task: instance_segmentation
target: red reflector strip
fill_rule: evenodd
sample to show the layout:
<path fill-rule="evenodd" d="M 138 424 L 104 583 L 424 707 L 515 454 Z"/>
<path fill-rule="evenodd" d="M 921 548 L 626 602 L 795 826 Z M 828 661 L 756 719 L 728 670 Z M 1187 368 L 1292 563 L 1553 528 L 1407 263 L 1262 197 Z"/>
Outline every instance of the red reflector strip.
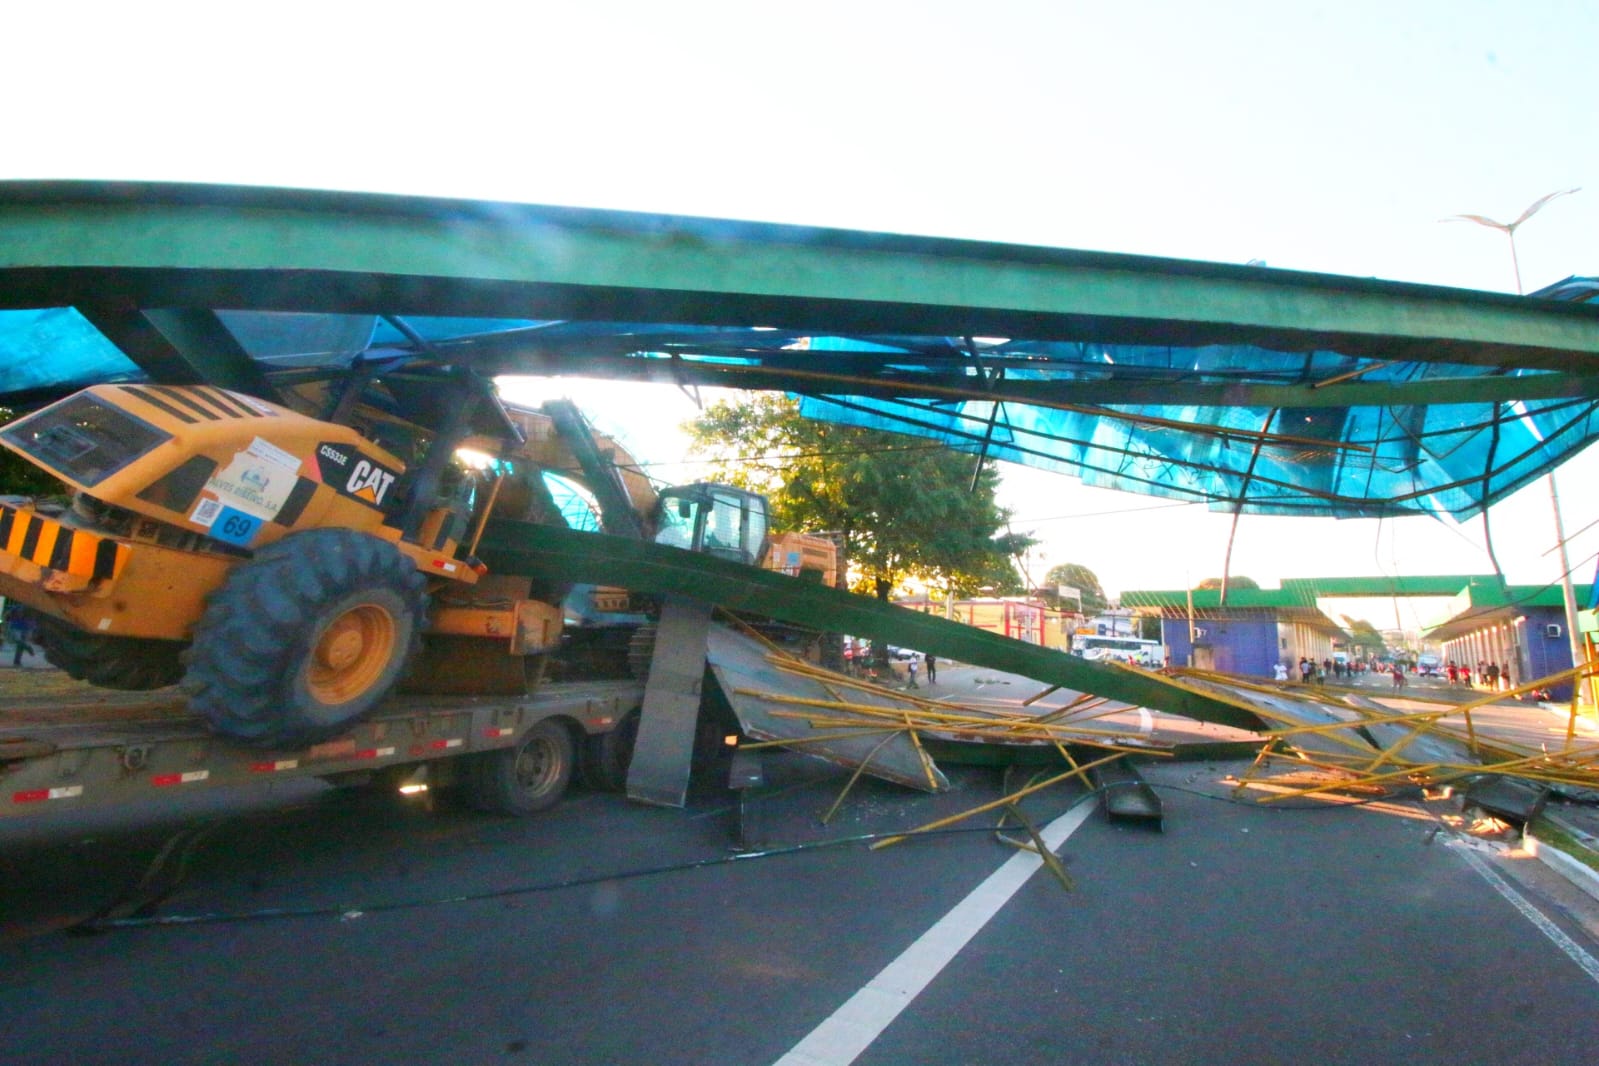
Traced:
<path fill-rule="evenodd" d="M 514 733 L 514 728 L 508 727 L 490 727 L 485 730 L 485 736 L 491 738 L 499 738 L 509 736 Z"/>
<path fill-rule="evenodd" d="M 396 748 L 392 747 L 377 748 L 361 750 L 353 753 L 352 757 L 358 759 L 372 759 L 390 756 L 396 754 Z"/>
<path fill-rule="evenodd" d="M 157 787 L 164 787 L 182 784 L 193 783 L 206 780 L 209 776 L 209 770 L 197 770 L 185 772 L 156 775 L 151 778 L 151 783 Z"/>
<path fill-rule="evenodd" d="M 250 771 L 258 773 L 270 773 L 298 768 L 299 761 L 291 759 L 254 763 L 250 765 Z"/>
<path fill-rule="evenodd" d="M 447 750 L 462 747 L 464 743 L 463 738 L 439 738 L 424 743 L 413 744 L 409 749 L 409 755 L 421 755 L 431 751 Z"/>
<path fill-rule="evenodd" d="M 12 798 L 14 803 L 27 803 L 70 798 L 81 796 L 84 790 L 82 785 L 74 785 L 43 789 L 27 790 L 14 793 Z"/>

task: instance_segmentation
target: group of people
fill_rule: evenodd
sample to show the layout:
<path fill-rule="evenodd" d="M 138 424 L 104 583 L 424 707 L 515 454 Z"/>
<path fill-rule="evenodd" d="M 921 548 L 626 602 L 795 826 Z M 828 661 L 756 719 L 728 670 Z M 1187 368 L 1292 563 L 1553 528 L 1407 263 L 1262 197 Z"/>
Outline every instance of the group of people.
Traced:
<path fill-rule="evenodd" d="M 907 688 L 918 688 L 917 678 L 919 662 L 913 653 L 911 658 L 907 660 L 907 675 L 908 679 Z M 936 683 L 936 659 L 930 654 L 923 654 L 921 661 L 926 667 L 927 680 L 929 685 Z"/>
<path fill-rule="evenodd" d="M 875 680 L 879 679 L 877 664 L 869 645 L 847 640 L 843 652 L 845 672 L 852 676 L 860 676 Z M 925 667 L 926 682 L 930 685 L 937 682 L 937 659 L 930 653 L 913 653 L 905 660 L 906 688 L 919 688 L 918 674 Z"/>
<path fill-rule="evenodd" d="M 1390 675 L 1395 689 L 1404 689 L 1406 682 L 1406 666 L 1402 663 L 1371 666 L 1364 662 L 1327 659 L 1320 662 L 1302 656 L 1298 663 L 1298 680 L 1305 684 L 1322 684 L 1329 674 L 1341 678 L 1370 671 Z M 1492 662 L 1478 662 L 1474 671 L 1470 665 L 1449 660 L 1443 671 L 1451 686 L 1471 688 L 1478 686 L 1494 691 L 1503 691 L 1515 687 L 1509 665 Z M 1275 667 L 1276 680 L 1290 680 L 1289 667 L 1279 662 Z"/>
<path fill-rule="evenodd" d="M 1515 687 L 1509 666 L 1493 662 L 1478 661 L 1476 668 L 1476 683 L 1493 691 L 1506 690 Z M 1445 672 L 1450 686 L 1473 687 L 1473 674 L 1471 665 L 1450 660 L 1446 665 Z"/>
<path fill-rule="evenodd" d="M 1299 680 L 1303 683 L 1323 683 L 1330 674 L 1336 679 L 1351 677 L 1357 672 L 1364 672 L 1366 664 L 1328 658 L 1318 662 L 1302 656 L 1298 664 Z M 1278 663 L 1276 680 L 1287 680 L 1287 668 Z"/>

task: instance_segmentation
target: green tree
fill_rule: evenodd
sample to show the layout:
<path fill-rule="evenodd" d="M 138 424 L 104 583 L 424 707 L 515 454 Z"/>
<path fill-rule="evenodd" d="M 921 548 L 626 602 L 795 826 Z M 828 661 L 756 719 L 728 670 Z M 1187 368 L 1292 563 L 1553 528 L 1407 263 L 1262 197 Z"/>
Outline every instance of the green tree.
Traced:
<path fill-rule="evenodd" d="M 1055 603 L 1059 599 L 1056 589 L 1063 585 L 1078 589 L 1081 594 L 1081 610 L 1086 615 L 1095 615 L 1108 608 L 1108 599 L 1096 574 L 1084 565 L 1075 563 L 1064 563 L 1052 567 L 1045 576 L 1045 598 L 1060 608 L 1075 608 L 1074 604 L 1067 602 Z"/>
<path fill-rule="evenodd" d="M 715 478 L 768 495 L 774 530 L 844 532 L 848 562 L 880 599 L 907 576 L 967 596 L 987 586 L 1012 592 L 1021 586 L 1011 559 L 1033 543 L 1030 537 L 1005 530 L 1009 514 L 994 502 L 999 476 L 987 466 L 972 489 L 973 457 L 945 447 L 898 435 L 801 418 L 796 402 L 778 394 L 762 394 L 749 399 L 717 402 L 687 426 L 696 452 L 712 459 Z"/>
<path fill-rule="evenodd" d="M 1253 579 L 1246 576 L 1238 575 L 1227 578 L 1227 586 L 1229 590 L 1247 589 L 1258 590 L 1261 586 Z M 1196 586 L 1196 590 L 1219 590 L 1222 586 L 1223 579 L 1219 577 L 1211 577 L 1203 580 Z"/>
<path fill-rule="evenodd" d="M 0 448 L 0 495 L 42 496 L 63 494 L 67 489 L 63 484 L 8 449 Z M 16 417 L 10 409 L 0 408 L 0 426 Z"/>
<path fill-rule="evenodd" d="M 1341 617 L 1350 636 L 1350 644 L 1354 648 L 1369 652 L 1379 658 L 1386 657 L 1388 650 L 1384 638 L 1369 621 L 1353 619 L 1346 614 Z"/>

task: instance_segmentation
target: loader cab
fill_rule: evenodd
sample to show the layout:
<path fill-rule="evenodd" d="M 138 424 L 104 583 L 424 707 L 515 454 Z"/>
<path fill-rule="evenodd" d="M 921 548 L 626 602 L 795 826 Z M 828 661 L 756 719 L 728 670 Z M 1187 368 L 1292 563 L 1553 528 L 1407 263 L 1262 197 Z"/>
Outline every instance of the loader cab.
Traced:
<path fill-rule="evenodd" d="M 749 565 L 759 565 L 765 554 L 768 526 L 767 499 L 762 495 L 724 485 L 697 483 L 663 490 L 656 513 L 656 543 L 690 550 Z"/>

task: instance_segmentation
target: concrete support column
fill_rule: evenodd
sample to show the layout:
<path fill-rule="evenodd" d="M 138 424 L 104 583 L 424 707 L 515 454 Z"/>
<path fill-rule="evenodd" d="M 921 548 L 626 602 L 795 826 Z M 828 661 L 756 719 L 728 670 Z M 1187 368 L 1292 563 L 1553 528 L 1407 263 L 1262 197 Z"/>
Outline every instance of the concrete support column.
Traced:
<path fill-rule="evenodd" d="M 1498 651 L 1494 661 L 1501 667 L 1500 676 L 1500 688 L 1507 687 L 1504 672 L 1509 663 L 1509 637 L 1507 627 L 1502 623 L 1496 626 L 1496 633 L 1498 640 Z"/>

